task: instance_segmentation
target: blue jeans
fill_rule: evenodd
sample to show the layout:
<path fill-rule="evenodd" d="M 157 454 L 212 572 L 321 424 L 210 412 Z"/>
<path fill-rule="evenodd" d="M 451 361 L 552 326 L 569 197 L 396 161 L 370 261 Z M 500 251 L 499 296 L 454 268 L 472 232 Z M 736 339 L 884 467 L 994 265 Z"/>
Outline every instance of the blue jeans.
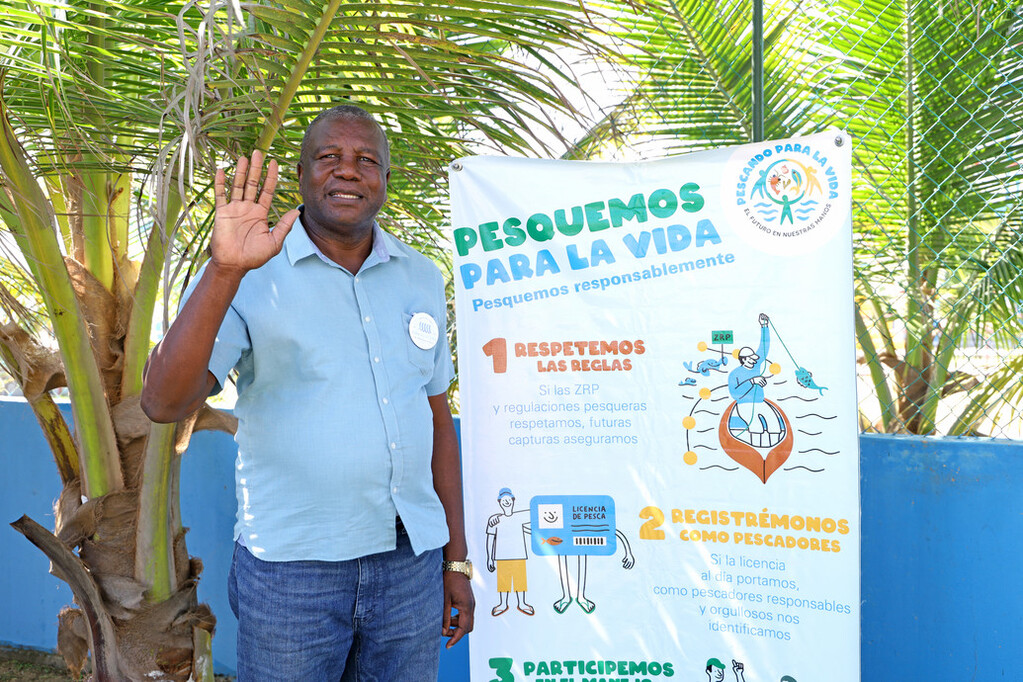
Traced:
<path fill-rule="evenodd" d="M 238 682 L 400 682 L 437 680 L 443 604 L 440 548 L 415 556 L 403 528 L 399 528 L 396 550 L 340 562 L 309 561 L 269 562 L 255 558 L 244 546 L 236 543 L 229 581 L 229 600 L 238 621 Z"/>

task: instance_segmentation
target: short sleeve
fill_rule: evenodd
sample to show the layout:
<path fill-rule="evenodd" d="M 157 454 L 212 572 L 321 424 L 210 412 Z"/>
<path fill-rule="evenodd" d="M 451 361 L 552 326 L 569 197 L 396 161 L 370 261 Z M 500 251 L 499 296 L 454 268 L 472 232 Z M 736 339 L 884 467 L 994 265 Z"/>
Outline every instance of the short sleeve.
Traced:
<path fill-rule="evenodd" d="M 210 395 L 216 395 L 221 391 L 229 373 L 237 364 L 243 354 L 248 351 L 251 347 L 247 326 L 233 303 L 229 307 L 217 335 L 208 367 L 209 371 L 213 374 L 217 382 Z M 179 306 L 179 311 L 190 297 L 205 271 L 204 265 L 187 288 L 181 299 Z"/>
<path fill-rule="evenodd" d="M 446 333 L 437 344 L 437 351 L 435 359 L 434 372 L 433 376 L 426 386 L 426 391 L 428 396 L 438 395 L 446 392 L 454 378 L 454 368 Z"/>
<path fill-rule="evenodd" d="M 445 328 L 435 346 L 433 375 L 426 386 L 427 395 L 432 396 L 446 393 L 455 375 L 452 355 Z M 438 282 L 436 286 L 436 303 L 439 314 L 439 320 L 447 320 L 447 313 L 445 291 L 443 277 L 438 270 L 434 268 Z"/>

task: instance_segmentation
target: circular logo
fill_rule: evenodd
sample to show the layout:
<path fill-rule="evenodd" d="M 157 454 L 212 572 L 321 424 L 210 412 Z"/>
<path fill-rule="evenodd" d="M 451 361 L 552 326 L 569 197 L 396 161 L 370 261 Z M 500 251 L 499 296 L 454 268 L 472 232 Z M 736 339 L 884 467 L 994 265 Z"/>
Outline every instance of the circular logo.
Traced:
<path fill-rule="evenodd" d="M 437 323 L 432 316 L 427 313 L 420 312 L 413 315 L 409 324 L 409 334 L 414 344 L 419 348 L 425 350 L 432 349 L 437 343 L 439 336 L 439 328 Z"/>
<path fill-rule="evenodd" d="M 848 197 L 847 180 L 839 179 L 835 164 L 828 159 L 825 147 L 813 140 L 804 142 L 792 141 L 743 146 L 737 150 L 729 162 L 726 175 L 724 204 L 736 232 L 750 244 L 760 250 L 777 255 L 798 255 L 811 252 L 830 240 L 841 226 L 843 217 L 837 209 L 837 201 Z"/>

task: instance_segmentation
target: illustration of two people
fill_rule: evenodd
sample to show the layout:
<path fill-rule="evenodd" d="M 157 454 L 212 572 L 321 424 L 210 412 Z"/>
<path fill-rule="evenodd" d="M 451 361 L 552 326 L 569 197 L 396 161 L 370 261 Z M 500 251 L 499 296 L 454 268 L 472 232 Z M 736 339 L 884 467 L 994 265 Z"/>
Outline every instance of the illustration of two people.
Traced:
<path fill-rule="evenodd" d="M 486 545 L 488 571 L 496 573 L 499 602 L 492 610 L 493 617 L 508 612 L 511 592 L 515 592 L 517 610 L 531 617 L 535 612 L 534 608 L 526 602 L 527 580 L 527 536 L 532 533 L 528 509 L 515 511 L 515 498 L 510 488 L 501 488 L 497 499 L 501 512 L 493 515 L 488 519 Z M 569 556 L 561 554 L 558 558 L 559 573 L 562 595 L 553 605 L 557 613 L 564 613 L 574 600 L 588 614 L 594 611 L 596 603 L 586 597 L 588 558 L 585 554 L 576 556 L 576 572 L 574 586 L 569 568 Z M 627 539 L 621 531 L 616 529 L 617 538 L 622 544 L 624 555 L 622 564 L 625 569 L 631 569 L 634 565 L 634 557 Z"/>
<path fill-rule="evenodd" d="M 725 664 L 721 662 L 717 657 L 708 659 L 705 671 L 709 682 L 723 682 L 725 673 Z M 744 673 L 744 664 L 733 659 L 732 662 L 732 668 L 736 682 L 745 682 Z"/>
<path fill-rule="evenodd" d="M 709 682 L 723 682 L 725 674 L 725 665 L 718 658 L 710 658 L 707 662 L 705 671 Z M 745 667 L 743 663 L 733 659 L 732 662 L 732 668 L 736 682 L 745 682 L 744 671 Z M 794 678 L 789 675 L 784 675 L 779 682 L 797 682 Z"/>

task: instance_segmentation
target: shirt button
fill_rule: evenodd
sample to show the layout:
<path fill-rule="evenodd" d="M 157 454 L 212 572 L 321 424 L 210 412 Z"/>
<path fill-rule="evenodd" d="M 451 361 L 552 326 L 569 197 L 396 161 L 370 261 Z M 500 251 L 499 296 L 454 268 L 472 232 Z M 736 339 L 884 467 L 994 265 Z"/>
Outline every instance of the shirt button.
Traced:
<path fill-rule="evenodd" d="M 397 447 L 395 442 L 391 442 L 390 444 L 390 448 L 392 449 L 396 449 L 396 447 Z"/>
<path fill-rule="evenodd" d="M 399 488 L 395 487 L 391 489 L 393 493 L 397 493 Z"/>
<path fill-rule="evenodd" d="M 389 403 L 389 402 L 388 398 L 384 397 L 382 400 L 382 403 L 385 404 L 385 405 Z"/>
<path fill-rule="evenodd" d="M 374 357 L 373 360 L 375 363 L 379 363 L 380 362 L 380 358 L 378 357 Z"/>
<path fill-rule="evenodd" d="M 371 318 L 370 316 L 365 316 L 364 319 L 365 322 L 370 322 Z"/>

